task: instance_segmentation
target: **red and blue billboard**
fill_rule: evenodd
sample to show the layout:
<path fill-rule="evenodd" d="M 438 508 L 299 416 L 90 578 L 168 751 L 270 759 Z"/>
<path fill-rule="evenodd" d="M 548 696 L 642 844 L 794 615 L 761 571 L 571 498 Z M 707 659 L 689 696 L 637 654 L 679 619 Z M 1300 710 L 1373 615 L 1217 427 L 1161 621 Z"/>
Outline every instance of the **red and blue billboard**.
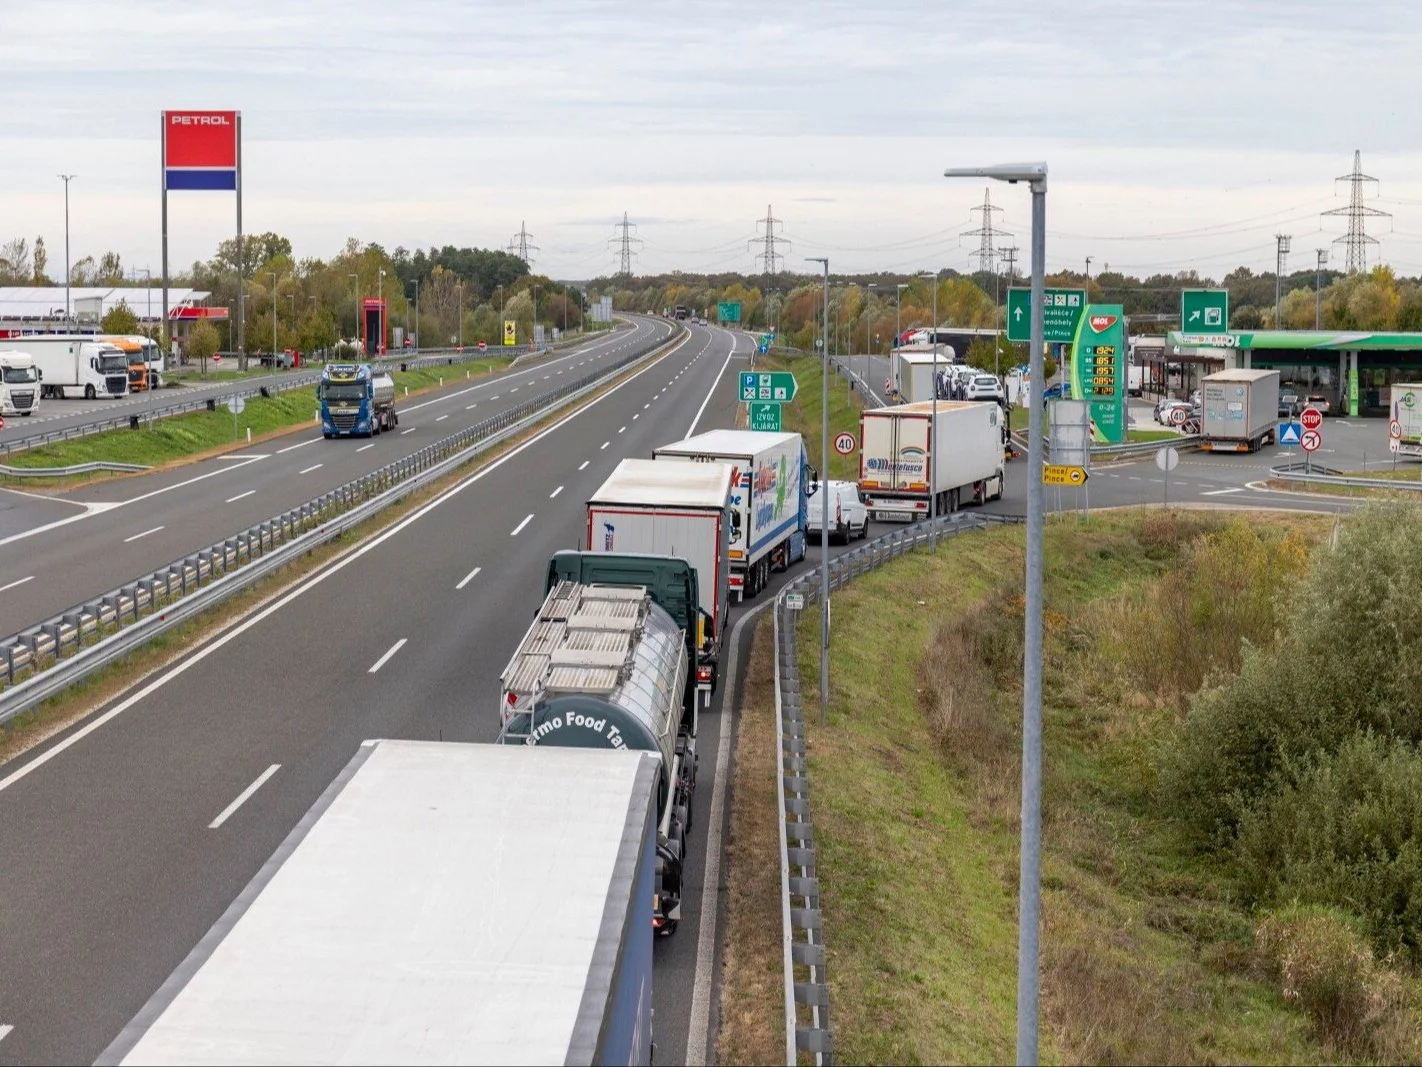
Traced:
<path fill-rule="evenodd" d="M 233 191 L 237 189 L 239 165 L 239 131 L 240 113 L 236 111 L 163 111 L 163 162 L 165 190 L 216 190 Z"/>

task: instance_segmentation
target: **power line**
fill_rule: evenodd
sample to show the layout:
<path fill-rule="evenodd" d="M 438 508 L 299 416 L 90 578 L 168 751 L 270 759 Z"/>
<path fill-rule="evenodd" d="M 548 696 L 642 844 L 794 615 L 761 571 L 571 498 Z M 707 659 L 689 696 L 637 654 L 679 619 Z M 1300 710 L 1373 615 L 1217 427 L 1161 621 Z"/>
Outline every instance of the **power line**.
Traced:
<path fill-rule="evenodd" d="M 1001 213 L 1003 209 L 992 205 L 990 201 L 990 190 L 985 188 L 983 204 L 970 210 L 974 212 L 982 212 L 978 229 L 962 232 L 961 237 L 980 237 L 979 250 L 968 255 L 977 257 L 980 271 L 992 274 L 995 270 L 996 255 L 993 238 L 1013 236 L 1006 231 L 996 229 L 993 225 L 992 212 Z"/>
<path fill-rule="evenodd" d="M 757 225 L 764 225 L 764 235 L 752 239 L 748 242 L 748 246 L 760 244 L 763 250 L 755 255 L 754 260 L 764 264 L 765 289 L 771 289 L 774 277 L 778 274 L 784 257 L 776 251 L 777 244 L 783 244 L 788 251 L 791 247 L 791 241 L 776 233 L 776 227 L 780 227 L 783 233 L 783 222 L 773 216 L 772 206 L 768 203 L 766 217 L 757 220 Z"/>
<path fill-rule="evenodd" d="M 1336 178 L 1334 182 L 1347 181 L 1351 184 L 1349 207 L 1330 210 L 1320 213 L 1325 216 L 1339 216 L 1346 215 L 1349 221 L 1347 233 L 1335 239 L 1334 244 L 1346 244 L 1346 269 L 1349 274 L 1366 270 L 1367 246 L 1379 244 L 1377 239 L 1365 233 L 1365 218 L 1370 217 L 1391 217 L 1390 213 L 1364 205 L 1364 185 L 1369 182 L 1378 184 L 1378 179 L 1361 173 L 1360 150 L 1355 150 L 1353 169 L 1351 173 Z"/>
<path fill-rule="evenodd" d="M 610 239 L 609 243 L 616 243 L 618 247 L 619 268 L 617 272 L 618 276 L 625 278 L 631 277 L 634 257 L 644 244 L 641 239 L 633 235 L 636 226 L 628 221 L 628 215 L 625 211 L 623 220 L 614 227 L 620 231 L 620 236 Z"/>
<path fill-rule="evenodd" d="M 538 246 L 531 244 L 530 241 L 533 235 L 527 232 L 525 222 L 521 220 L 520 229 L 513 237 L 507 247 L 509 252 L 515 255 L 531 268 L 532 264 L 531 252 L 539 251 Z"/>

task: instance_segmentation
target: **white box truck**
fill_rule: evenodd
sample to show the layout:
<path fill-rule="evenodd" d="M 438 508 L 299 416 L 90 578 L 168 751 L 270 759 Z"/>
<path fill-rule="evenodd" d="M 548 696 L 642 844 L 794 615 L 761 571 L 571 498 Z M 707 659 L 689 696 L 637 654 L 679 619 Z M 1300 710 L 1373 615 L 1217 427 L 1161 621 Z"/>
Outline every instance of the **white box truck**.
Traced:
<path fill-rule="evenodd" d="M 1395 383 L 1390 388 L 1390 420 L 1398 423 L 1400 434 L 1397 446 L 1397 454 L 1404 457 L 1422 459 L 1422 384 L 1408 383 Z"/>
<path fill-rule="evenodd" d="M 872 519 L 929 517 L 931 499 L 937 497 L 937 515 L 956 511 L 961 504 L 1000 499 L 1005 490 L 1004 414 L 997 402 L 937 401 L 936 425 L 932 401 L 862 411 L 859 489 Z"/>
<path fill-rule="evenodd" d="M 699 606 L 705 617 L 696 641 L 699 677 L 703 666 L 710 672 L 703 685 L 708 690 L 715 687 L 715 670 L 727 618 L 730 571 L 729 549 L 737 515 L 732 502 L 737 470 L 729 463 L 678 465 L 640 459 L 624 459 L 587 502 L 586 547 L 589 552 L 678 557 L 687 561 L 697 573 Z"/>
<path fill-rule="evenodd" d="M 651 1063 L 654 875 L 660 755 L 647 750 L 368 740 L 233 903 L 96 1062 L 103 1064 L 519 1063 L 644 1064 Z"/>
<path fill-rule="evenodd" d="M 931 347 L 920 349 L 900 349 L 895 351 L 893 358 L 893 379 L 898 401 L 908 403 L 933 399 L 934 373 L 947 374 L 955 364 L 953 348 L 945 345 L 939 345 L 935 366 L 935 357 Z"/>
<path fill-rule="evenodd" d="M 73 398 L 122 397 L 129 392 L 129 363 L 127 354 L 117 347 L 86 335 L 39 335 L 14 338 L 7 343 L 14 349 L 32 356 L 40 379 L 41 395 L 46 398 Z"/>
<path fill-rule="evenodd" d="M 0 415 L 12 415 L 29 416 L 38 409 L 40 388 L 33 357 L 25 353 L 4 351 L 0 355 Z"/>
<path fill-rule="evenodd" d="M 1202 451 L 1256 452 L 1263 444 L 1273 442 L 1277 430 L 1280 374 L 1274 369 L 1237 369 L 1217 372 L 1201 378 L 1200 447 Z"/>
<path fill-rule="evenodd" d="M 808 516 L 808 485 L 819 477 L 808 464 L 802 438 L 797 433 L 738 430 L 714 430 L 654 450 L 657 461 L 730 463 L 736 471 L 732 500 L 734 511 L 730 540 L 730 590 L 739 600 L 753 597 L 768 583 L 771 570 L 782 570 L 805 557 Z"/>

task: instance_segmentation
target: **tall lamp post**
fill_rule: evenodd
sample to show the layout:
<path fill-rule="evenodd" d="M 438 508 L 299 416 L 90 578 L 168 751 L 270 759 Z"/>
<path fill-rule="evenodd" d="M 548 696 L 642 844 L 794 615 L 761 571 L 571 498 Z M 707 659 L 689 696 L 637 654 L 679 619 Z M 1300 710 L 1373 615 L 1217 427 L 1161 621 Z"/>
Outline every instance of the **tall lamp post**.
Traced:
<path fill-rule="evenodd" d="M 71 174 L 61 174 L 57 176 L 64 182 L 65 190 L 64 194 L 65 206 L 65 254 L 66 276 L 65 288 L 66 292 L 65 318 L 66 332 L 70 327 L 71 306 L 70 293 L 71 280 L 70 247 L 69 198 L 69 182 L 78 175 Z"/>
<path fill-rule="evenodd" d="M 931 274 L 922 271 L 921 277 L 932 277 L 934 281 L 934 290 L 932 296 L 932 306 L 933 326 L 931 338 L 933 352 L 932 367 L 933 394 L 932 403 L 931 440 L 935 440 L 938 426 L 936 418 L 939 388 L 938 369 L 937 312 L 938 279 L 941 271 L 936 271 Z M 930 486 L 930 521 L 937 517 L 937 495 Z"/>
<path fill-rule="evenodd" d="M 894 354 L 899 344 L 899 340 L 902 332 L 901 327 L 901 298 L 903 290 L 909 287 L 909 283 L 896 283 L 896 329 L 894 341 L 891 346 L 890 361 L 890 381 L 892 381 L 894 366 L 893 362 Z"/>
<path fill-rule="evenodd" d="M 386 275 L 385 269 L 380 269 L 378 275 L 377 299 L 381 302 L 380 315 L 381 328 L 376 343 L 376 350 L 374 354 L 367 353 L 368 356 L 377 357 L 381 354 L 381 350 L 384 346 L 386 333 L 386 317 L 383 302 L 383 279 Z"/>
<path fill-rule="evenodd" d="M 533 328 L 533 341 L 536 346 L 537 335 L 538 315 L 538 295 L 540 288 L 536 283 L 532 288 L 533 290 L 532 314 Z"/>
<path fill-rule="evenodd" d="M 1034 398 L 1029 407 L 1028 486 L 1026 545 L 1023 693 L 1023 748 L 1021 798 L 1020 891 L 1017 1019 L 1017 1061 L 1020 1066 L 1038 1063 L 1041 807 L 1044 495 L 1042 482 L 1044 406 Z M 943 172 L 946 178 L 969 177 L 1029 183 L 1032 194 L 1030 372 L 1033 383 L 1043 383 L 1045 236 L 1047 166 L 1046 162 L 967 168 L 949 168 Z"/>
<path fill-rule="evenodd" d="M 348 273 L 348 277 L 353 280 L 353 289 L 355 304 L 355 324 L 354 328 L 353 339 L 360 339 L 362 331 L 361 328 L 361 305 L 359 285 L 359 273 Z"/>
<path fill-rule="evenodd" d="M 276 357 L 278 342 L 278 314 L 277 291 L 278 275 L 274 272 L 267 272 L 267 276 L 273 278 L 272 293 L 273 341 L 273 346 L 271 355 L 273 368 L 275 369 Z"/>
<path fill-rule="evenodd" d="M 419 280 L 414 278 L 413 283 L 415 292 L 413 308 L 413 319 L 409 320 L 409 331 L 410 335 L 408 339 L 414 353 L 418 354 L 419 348 L 418 339 L 418 304 Z"/>
<path fill-rule="evenodd" d="M 829 428 L 828 421 L 829 399 L 828 385 L 829 369 L 829 280 L 828 257 L 807 257 L 807 261 L 820 263 L 823 267 L 822 390 L 822 465 L 819 477 L 819 491 L 821 512 L 821 628 L 820 671 L 820 718 L 822 727 L 826 723 L 829 678 L 828 661 L 829 639 L 829 512 L 828 496 L 829 470 Z"/>
<path fill-rule="evenodd" d="M 866 333 L 866 352 L 864 381 L 872 393 L 872 387 L 867 385 L 869 381 L 871 370 L 870 354 L 871 346 L 872 314 L 870 310 L 870 298 L 868 290 L 873 290 L 877 288 L 877 284 L 872 282 L 866 284 L 865 307 Z"/>
<path fill-rule="evenodd" d="M 462 297 L 463 283 L 462 280 L 456 284 L 458 299 L 458 313 L 457 344 L 458 348 L 462 351 Z"/>

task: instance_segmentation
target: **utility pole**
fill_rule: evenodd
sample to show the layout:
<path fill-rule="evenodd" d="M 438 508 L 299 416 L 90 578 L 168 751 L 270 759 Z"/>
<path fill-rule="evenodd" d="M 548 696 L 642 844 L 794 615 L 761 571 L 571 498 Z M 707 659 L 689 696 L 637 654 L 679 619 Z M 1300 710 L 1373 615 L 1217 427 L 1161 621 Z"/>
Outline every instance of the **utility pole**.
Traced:
<path fill-rule="evenodd" d="M 353 338 L 357 339 L 361 337 L 361 304 L 358 273 L 349 273 L 348 275 L 354 282 L 353 289 L 355 296 L 355 324 Z"/>
<path fill-rule="evenodd" d="M 1085 278 L 1087 286 L 1089 287 L 1090 279 L 1090 267 L 1093 257 L 1089 256 L 1085 256 Z"/>
<path fill-rule="evenodd" d="M 526 231 L 526 223 L 521 220 L 520 229 L 512 238 L 507 248 L 509 252 L 521 259 L 531 270 L 532 262 L 531 252 L 539 251 L 538 246 L 532 244 L 530 239 L 534 236 Z"/>
<path fill-rule="evenodd" d="M 777 244 L 783 245 L 789 251 L 792 242 L 776 233 L 776 227 L 783 229 L 782 221 L 774 217 L 771 207 L 768 203 L 766 217 L 757 220 L 757 225 L 764 225 L 764 235 L 750 240 L 747 246 L 761 245 L 762 250 L 755 255 L 754 259 L 764 263 L 764 286 L 767 291 L 771 289 L 784 257 L 776 251 Z"/>
<path fill-rule="evenodd" d="M 1361 173 L 1360 151 L 1355 151 L 1353 170 L 1348 174 L 1336 178 L 1334 182 L 1345 181 L 1350 183 L 1350 199 L 1348 207 L 1321 212 L 1322 216 L 1346 216 L 1348 220 L 1348 229 L 1346 234 L 1334 240 L 1334 244 L 1344 243 L 1346 247 L 1346 270 L 1349 274 L 1366 270 L 1366 258 L 1367 246 L 1379 244 L 1378 240 L 1364 233 L 1365 219 L 1369 217 L 1391 217 L 1390 213 L 1364 205 L 1364 190 L 1367 183 L 1378 184 L 1378 179 Z"/>
<path fill-rule="evenodd" d="M 457 337 L 457 346 L 462 351 L 462 298 L 463 282 L 462 280 L 457 283 L 458 304 Z"/>
<path fill-rule="evenodd" d="M 989 190 L 985 188 L 983 204 L 970 210 L 981 213 L 980 223 L 977 229 L 965 231 L 960 236 L 976 237 L 980 238 L 979 248 L 968 255 L 978 258 L 978 270 L 984 272 L 992 272 L 995 268 L 997 254 L 994 247 L 994 238 L 1012 236 L 1009 232 L 993 227 L 992 212 L 1002 213 L 1002 209 L 991 204 Z"/>
<path fill-rule="evenodd" d="M 632 274 L 632 265 L 635 254 L 642 244 L 641 240 L 633 235 L 637 226 L 628 222 L 628 214 L 624 212 L 623 221 L 614 227 L 620 231 L 620 236 L 612 238 L 612 242 L 617 244 L 619 263 L 618 276 L 625 278 L 630 278 Z"/>
<path fill-rule="evenodd" d="M 278 308 L 277 295 L 278 275 L 274 272 L 266 272 L 273 280 L 271 295 L 273 327 L 272 363 L 275 368 L 278 341 Z"/>
<path fill-rule="evenodd" d="M 1321 271 L 1327 261 L 1328 253 L 1326 248 L 1317 248 L 1315 296 L 1315 330 L 1321 329 Z"/>
<path fill-rule="evenodd" d="M 868 385 L 870 372 L 871 334 L 873 316 L 871 311 L 869 290 L 877 289 L 877 283 L 867 283 L 865 298 L 866 342 L 865 373 L 863 381 Z M 873 386 L 868 386 L 871 390 Z"/>
<path fill-rule="evenodd" d="M 65 288 L 66 292 L 65 321 L 66 331 L 70 327 L 71 309 L 70 289 L 71 284 L 70 243 L 69 203 L 69 182 L 78 175 L 71 174 L 61 174 L 57 176 L 64 182 L 65 190 L 65 261 L 66 267 Z"/>
<path fill-rule="evenodd" d="M 901 295 L 903 290 L 909 287 L 909 283 L 896 283 L 896 331 L 890 354 L 890 373 L 889 378 L 892 383 L 894 367 L 893 359 L 901 337 Z"/>
<path fill-rule="evenodd" d="M 829 517 L 828 484 L 830 479 L 828 419 L 829 403 L 828 387 L 829 367 L 829 277 L 828 258 L 807 257 L 807 261 L 823 264 L 822 395 L 822 465 L 819 477 L 819 494 L 821 498 L 821 637 L 820 660 L 820 726 L 826 725 L 829 678 L 828 658 L 829 654 Z"/>
<path fill-rule="evenodd" d="M 940 271 L 935 271 L 931 276 L 935 282 L 932 300 L 933 314 L 933 329 L 931 337 L 933 351 L 932 368 L 933 395 L 932 402 L 932 416 L 930 424 L 930 440 L 934 442 L 936 448 L 938 424 L 937 419 L 939 384 L 938 371 L 937 308 L 938 282 Z M 930 522 L 937 517 L 937 494 L 933 491 L 934 487 L 930 484 Z M 924 273 L 924 277 L 930 276 Z"/>
<path fill-rule="evenodd" d="M 1276 234 L 1276 299 L 1274 329 L 1278 330 L 1282 328 L 1281 319 L 1281 280 L 1285 267 L 1286 259 L 1291 247 L 1291 235 Z"/>

